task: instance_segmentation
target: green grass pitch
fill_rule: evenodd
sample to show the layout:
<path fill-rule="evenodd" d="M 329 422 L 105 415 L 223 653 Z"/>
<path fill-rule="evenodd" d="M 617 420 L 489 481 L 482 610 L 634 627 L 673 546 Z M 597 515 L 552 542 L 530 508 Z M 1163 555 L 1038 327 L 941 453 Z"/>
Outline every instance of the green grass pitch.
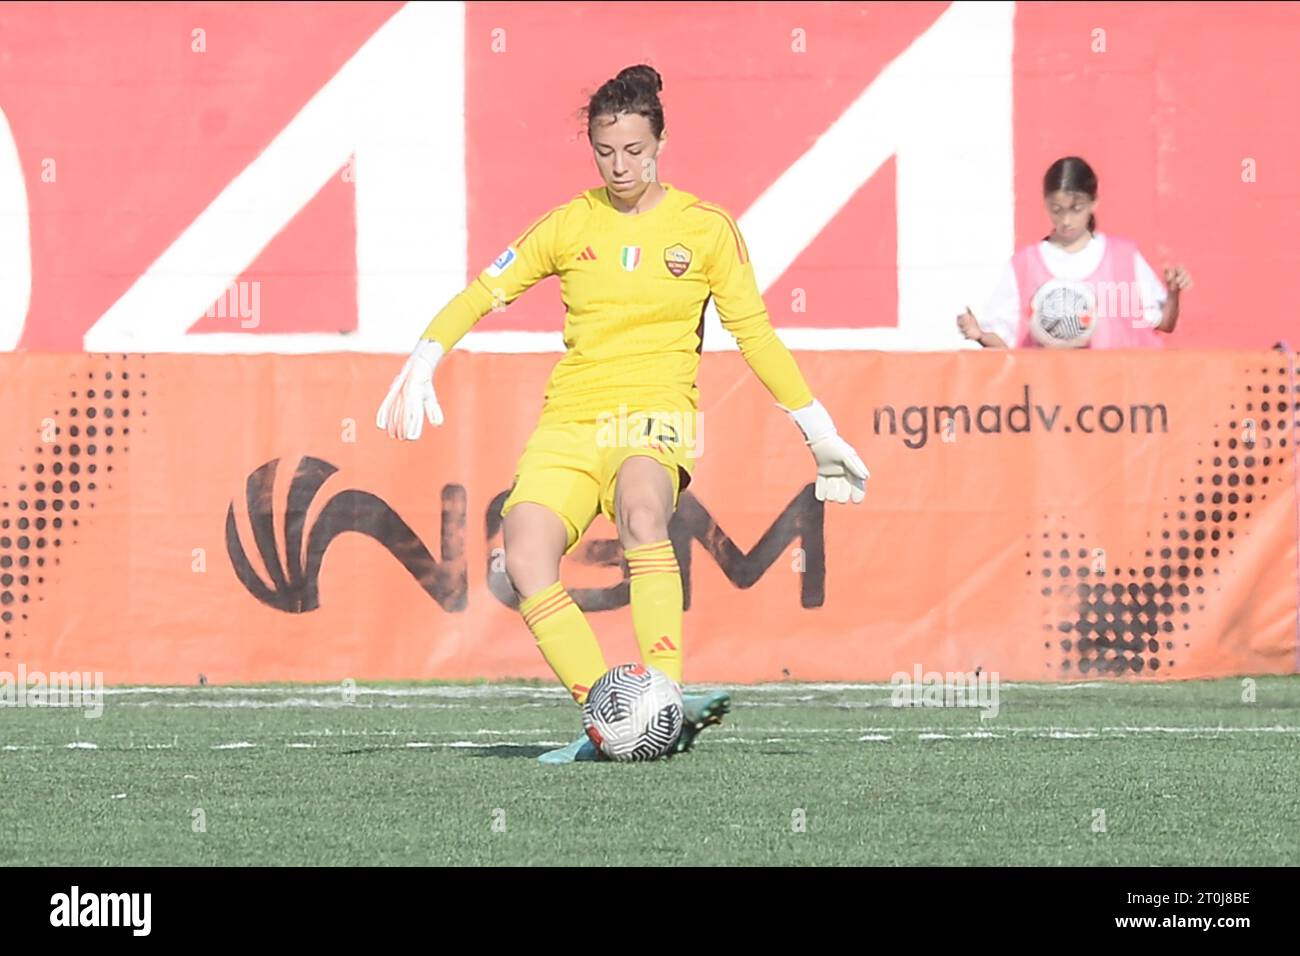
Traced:
<path fill-rule="evenodd" d="M 580 728 L 578 711 L 557 686 L 537 684 L 380 684 L 356 688 L 303 686 L 116 689 L 106 693 L 102 717 L 88 720 L 79 709 L 0 707 L 0 768 L 7 790 L 0 804 L 0 865 L 478 864 L 503 865 L 917 864 L 1300 865 L 1300 677 L 1259 678 L 1252 702 L 1244 702 L 1242 680 L 1152 683 L 1002 684 L 997 716 L 983 720 L 976 708 L 893 707 L 889 685 L 787 684 L 733 688 L 733 712 L 722 726 L 705 730 L 694 753 L 658 763 L 540 766 L 535 755 L 573 738 Z"/>

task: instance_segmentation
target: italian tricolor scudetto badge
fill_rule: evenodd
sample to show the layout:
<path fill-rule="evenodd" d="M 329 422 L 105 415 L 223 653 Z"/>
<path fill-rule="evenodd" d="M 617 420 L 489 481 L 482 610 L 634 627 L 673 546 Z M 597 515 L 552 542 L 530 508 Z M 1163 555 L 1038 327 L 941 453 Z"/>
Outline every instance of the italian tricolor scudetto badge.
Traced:
<path fill-rule="evenodd" d="M 635 270 L 641 259 L 641 248 L 638 246 L 624 246 L 622 249 L 621 260 L 623 268 L 629 272 Z"/>

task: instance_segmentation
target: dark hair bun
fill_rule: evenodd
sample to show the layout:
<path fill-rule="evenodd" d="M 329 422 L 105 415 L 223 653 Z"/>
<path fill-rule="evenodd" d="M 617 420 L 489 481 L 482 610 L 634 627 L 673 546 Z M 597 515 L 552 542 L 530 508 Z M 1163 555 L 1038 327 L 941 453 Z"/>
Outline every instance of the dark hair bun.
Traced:
<path fill-rule="evenodd" d="M 655 138 L 661 137 L 664 129 L 663 109 L 658 95 L 663 85 L 661 75 L 652 67 L 643 63 L 622 69 L 615 78 L 606 81 L 591 97 L 582 111 L 586 118 L 589 138 L 598 117 L 615 117 L 619 114 L 638 114 L 647 118 Z"/>
<path fill-rule="evenodd" d="M 640 64 L 622 69 L 617 76 L 615 80 L 627 83 L 652 95 L 662 91 L 663 85 L 661 76 L 652 66 Z"/>

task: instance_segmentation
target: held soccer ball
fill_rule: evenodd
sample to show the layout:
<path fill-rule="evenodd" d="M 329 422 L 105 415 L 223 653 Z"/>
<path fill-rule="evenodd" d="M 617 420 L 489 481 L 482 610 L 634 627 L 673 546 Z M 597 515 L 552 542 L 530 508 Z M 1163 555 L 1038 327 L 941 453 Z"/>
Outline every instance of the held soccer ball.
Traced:
<path fill-rule="evenodd" d="M 672 679 L 657 669 L 640 664 L 621 664 L 610 669 L 595 682 L 583 707 L 583 726 L 590 740 L 609 758 L 618 761 L 640 761 L 657 759 L 670 752 L 682 731 L 684 715 L 683 701 L 680 689 Z"/>
<path fill-rule="evenodd" d="M 1032 338 L 1045 348 L 1086 348 L 1097 327 L 1097 306 L 1096 297 L 1091 287 L 1083 282 L 1056 279 L 1046 283 L 1037 290 L 1032 298 L 1029 329 Z"/>

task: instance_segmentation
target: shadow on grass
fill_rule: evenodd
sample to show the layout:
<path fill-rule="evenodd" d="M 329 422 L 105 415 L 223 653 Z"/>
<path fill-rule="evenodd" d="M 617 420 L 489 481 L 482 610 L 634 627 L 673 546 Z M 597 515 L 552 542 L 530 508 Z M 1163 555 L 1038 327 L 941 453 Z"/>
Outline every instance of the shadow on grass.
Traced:
<path fill-rule="evenodd" d="M 486 747 L 464 748 L 446 748 L 442 747 L 424 748 L 398 748 L 382 746 L 356 747 L 343 750 L 326 751 L 325 755 L 335 757 L 365 755 L 408 756 L 414 752 L 435 753 L 445 755 L 460 749 L 462 756 L 527 759 L 533 759 L 555 748 L 551 746 L 519 745 L 510 745 L 506 744 Z"/>
<path fill-rule="evenodd" d="M 499 758 L 530 759 L 534 760 L 539 756 L 555 748 L 551 746 L 521 745 L 502 744 L 494 746 L 469 749 L 469 756 L 484 758 Z"/>

